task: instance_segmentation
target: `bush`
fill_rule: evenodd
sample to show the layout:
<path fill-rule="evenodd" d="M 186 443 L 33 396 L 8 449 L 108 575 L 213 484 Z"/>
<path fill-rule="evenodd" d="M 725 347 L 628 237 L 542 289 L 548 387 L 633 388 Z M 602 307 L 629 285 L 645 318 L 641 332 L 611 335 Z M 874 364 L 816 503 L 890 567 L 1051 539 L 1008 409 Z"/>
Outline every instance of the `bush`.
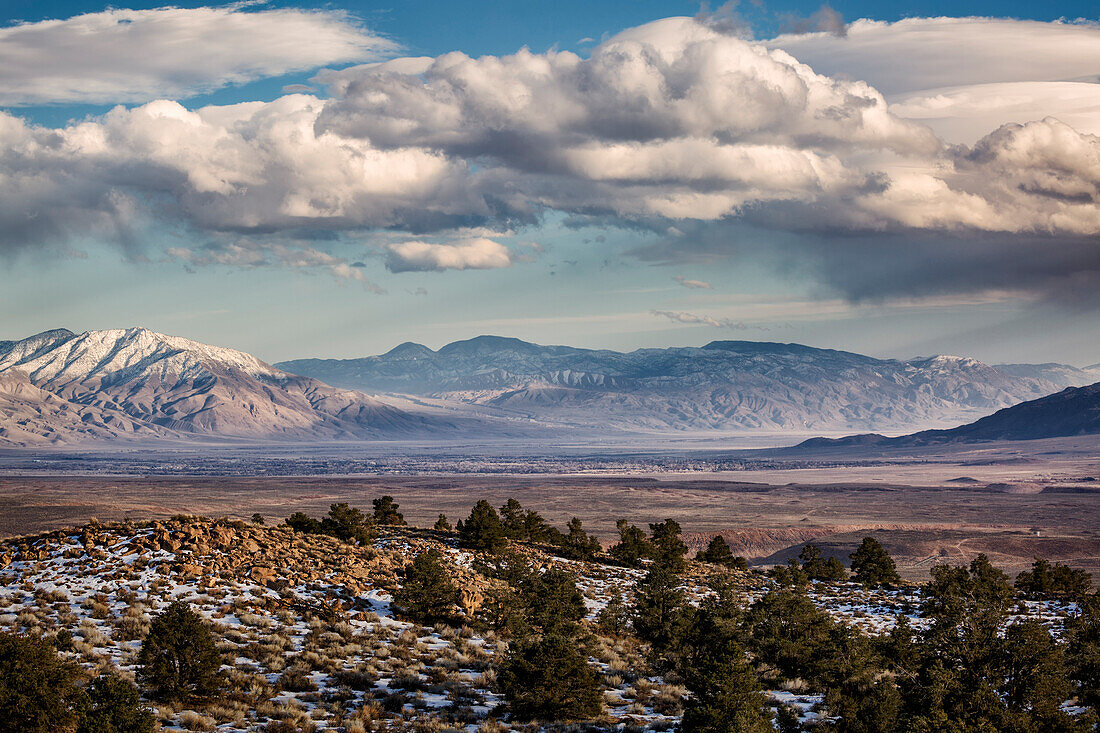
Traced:
<path fill-rule="evenodd" d="M 438 550 L 430 549 L 417 555 L 405 572 L 402 586 L 394 595 L 394 604 L 402 609 L 408 617 L 419 623 L 426 624 L 442 621 L 451 621 L 456 618 L 455 607 L 458 591 L 450 579 L 450 575 L 443 564 L 442 557 Z"/>
<path fill-rule="evenodd" d="M 373 519 L 376 524 L 402 526 L 406 524 L 402 514 L 398 510 L 399 506 L 394 500 L 392 496 L 386 495 L 372 501 L 373 509 Z"/>
<path fill-rule="evenodd" d="M 191 610 L 186 603 L 176 602 L 154 618 L 138 655 L 139 677 L 154 699 L 168 702 L 185 701 L 208 697 L 219 691 L 223 681 L 220 668 L 222 661 L 209 628 L 201 616 Z"/>
<path fill-rule="evenodd" d="M 24 733 L 50 733 L 71 729 L 77 721 L 77 707 L 81 700 L 81 693 L 74 683 L 80 671 L 77 666 L 60 658 L 53 646 L 41 640 L 7 632 L 0 632 L 0 730 Z"/>
<path fill-rule="evenodd" d="M 863 539 L 861 544 L 851 556 L 851 569 L 854 575 L 854 580 L 867 587 L 874 587 L 900 584 L 900 580 L 894 560 L 878 541 L 869 536 Z"/>
<path fill-rule="evenodd" d="M 86 699 L 77 733 L 152 733 L 156 728 L 155 716 L 152 711 L 141 702 L 138 690 L 132 683 L 113 674 L 106 674 L 98 677 L 86 687 Z"/>
<path fill-rule="evenodd" d="M 628 524 L 625 519 L 620 519 L 615 523 L 620 536 L 620 542 L 610 549 L 609 554 L 628 566 L 635 567 L 640 565 L 642 559 L 652 559 L 655 555 L 655 549 L 643 530 L 636 526 Z"/>
<path fill-rule="evenodd" d="M 568 524 L 568 534 L 561 536 L 560 545 L 563 556 L 571 559 L 586 560 L 592 559 L 595 555 L 601 551 L 602 547 L 598 539 L 585 533 L 580 518 L 573 517 Z"/>
<path fill-rule="evenodd" d="M 572 637 L 556 632 L 539 638 L 533 636 L 513 641 L 499 678 L 501 688 L 514 718 L 521 721 L 534 720 L 555 721 L 588 719 L 598 715 L 602 706 L 597 674 L 588 664 L 586 656 Z"/>
<path fill-rule="evenodd" d="M 458 528 L 459 542 L 460 546 L 471 549 L 491 552 L 495 553 L 500 551 L 507 545 L 507 541 L 500 518 L 495 509 L 486 500 L 480 500 L 472 510 L 468 519 L 464 522 L 459 521 Z"/>

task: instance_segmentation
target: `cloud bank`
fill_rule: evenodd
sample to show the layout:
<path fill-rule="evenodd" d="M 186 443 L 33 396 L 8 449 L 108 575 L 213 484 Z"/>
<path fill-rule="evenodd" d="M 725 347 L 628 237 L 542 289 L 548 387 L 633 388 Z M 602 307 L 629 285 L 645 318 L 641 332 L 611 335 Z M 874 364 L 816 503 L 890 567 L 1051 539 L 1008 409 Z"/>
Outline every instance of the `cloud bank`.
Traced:
<path fill-rule="evenodd" d="M 337 11 L 310 11 L 290 8 L 250 10 L 243 4 L 219 7 L 182 8 L 172 7 L 144 10 L 111 9 L 60 20 L 46 20 L 0 28 L 0 106 L 44 104 L 144 102 L 161 97 L 181 98 L 225 86 L 336 64 L 382 58 L 398 51 L 396 43 L 368 31 L 347 15 Z"/>
<path fill-rule="evenodd" d="M 562 212 L 574 221 L 696 233 L 663 242 L 668 262 L 703 246 L 726 252 L 747 248 L 728 239 L 738 225 L 800 238 L 815 254 L 845 260 L 840 243 L 846 237 L 871 242 L 854 272 L 898 272 L 923 247 L 948 252 L 959 261 L 991 255 L 988 242 L 1035 252 L 1076 252 L 1075 257 L 1051 257 L 1064 278 L 1092 271 L 1100 229 L 1100 139 L 1051 116 L 989 129 L 972 146 L 947 144 L 924 123 L 899 115 L 877 88 L 863 81 L 824 75 L 782 49 L 744 40 L 689 18 L 672 18 L 625 31 L 593 48 L 590 58 L 557 51 L 471 58 L 461 53 L 367 64 L 318 75 L 331 97 L 291 94 L 272 101 L 188 110 L 176 102 L 158 101 L 56 129 L 32 126 L 12 115 L 0 112 L 0 246 L 12 249 L 95 234 L 135 246 L 151 224 L 244 242 L 308 232 L 367 233 L 384 229 L 413 234 L 409 241 L 385 247 L 385 263 L 391 271 L 493 268 L 512 264 L 510 251 L 490 238 L 439 244 L 421 239 L 476 227 L 501 232 L 537 223 L 546 212 Z M 813 273 L 856 297 L 859 287 L 824 259 Z M 1047 24 L 1060 39 L 1095 36 L 1092 25 Z M 856 22 L 845 39 L 814 33 L 809 40 L 863 44 L 862 26 Z M 901 22 L 868 30 L 905 39 L 913 29 Z M 937 286 L 965 289 L 957 273 L 942 272 Z M 1052 64 L 1046 73 L 1074 72 L 1077 63 Z M 985 25 L 970 19 L 958 25 L 976 33 Z M 1052 272 L 1034 287 L 1049 288 L 1059 275 Z"/>

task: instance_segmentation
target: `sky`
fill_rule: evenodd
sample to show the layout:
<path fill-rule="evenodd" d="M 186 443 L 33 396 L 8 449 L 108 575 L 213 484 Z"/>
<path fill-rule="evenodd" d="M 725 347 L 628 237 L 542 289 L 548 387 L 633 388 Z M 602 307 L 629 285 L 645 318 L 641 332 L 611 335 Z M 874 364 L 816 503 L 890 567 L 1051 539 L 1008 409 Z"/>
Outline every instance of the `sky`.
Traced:
<path fill-rule="evenodd" d="M 438 346 L 482 334 L 617 350 L 739 339 L 793 342 L 897 358 L 953 352 L 995 363 L 1056 361 L 1083 366 L 1100 362 L 1100 21 L 1094 2 L 725 2 L 403 2 L 106 4 L 51 0 L 0 9 L 0 340 L 52 329 L 146 328 L 251 352 L 268 361 L 310 356 L 347 358 L 383 352 L 406 340 Z"/>

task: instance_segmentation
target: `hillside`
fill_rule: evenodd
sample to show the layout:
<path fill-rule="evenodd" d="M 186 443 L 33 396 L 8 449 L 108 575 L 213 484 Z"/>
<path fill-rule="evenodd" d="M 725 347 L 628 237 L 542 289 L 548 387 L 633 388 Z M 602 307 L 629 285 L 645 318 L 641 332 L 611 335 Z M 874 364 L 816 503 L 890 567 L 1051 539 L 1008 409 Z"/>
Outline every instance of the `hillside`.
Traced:
<path fill-rule="evenodd" d="M 912 447 L 951 443 L 974 443 L 978 442 L 1032 440 L 1073 436 L 1100 434 L 1100 382 L 1084 387 L 1070 387 L 1058 393 L 1005 408 L 974 422 L 950 429 L 921 431 L 913 434 L 891 438 L 878 435 L 855 435 L 837 439 L 815 438 L 799 444 L 799 448 L 844 447 Z"/>
<path fill-rule="evenodd" d="M 302 441 L 394 438 L 456 430 L 456 422 L 432 413 L 414 414 L 355 391 L 333 388 L 315 379 L 286 373 L 246 353 L 135 328 L 126 330 L 89 331 L 78 335 L 66 330 L 49 331 L 20 341 L 0 342 L 0 444 L 60 444 L 121 438 L 148 439 L 178 439 L 213 438 L 298 440 Z"/>
<path fill-rule="evenodd" d="M 277 367 L 350 389 L 417 395 L 487 407 L 508 414 L 569 426 L 634 431 L 776 431 L 911 430 L 915 427 L 942 427 L 1094 379 L 1083 371 L 1059 364 L 992 366 L 965 357 L 941 356 L 903 361 L 877 359 L 853 353 L 791 344 L 743 341 L 714 341 L 700 348 L 642 349 L 628 353 L 533 344 L 516 339 L 485 336 L 449 344 L 435 351 L 417 343 L 405 343 L 382 355 L 343 360 L 303 359 L 279 363 Z"/>

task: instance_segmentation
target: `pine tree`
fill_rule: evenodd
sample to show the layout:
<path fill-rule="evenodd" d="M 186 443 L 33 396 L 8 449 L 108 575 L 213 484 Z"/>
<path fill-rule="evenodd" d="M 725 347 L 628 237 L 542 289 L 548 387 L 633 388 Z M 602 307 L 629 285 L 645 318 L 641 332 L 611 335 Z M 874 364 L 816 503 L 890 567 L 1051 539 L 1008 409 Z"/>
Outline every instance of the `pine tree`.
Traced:
<path fill-rule="evenodd" d="M 220 690 L 223 682 L 220 670 L 222 661 L 209 628 L 201 616 L 191 610 L 185 602 L 175 602 L 153 619 L 138 656 L 138 676 L 154 699 L 169 702 L 182 702 L 209 697 Z"/>
<path fill-rule="evenodd" d="M 331 504 L 329 514 L 321 520 L 321 531 L 336 537 L 346 542 L 356 542 L 363 545 L 369 544 L 374 538 L 373 518 L 370 522 L 358 508 L 351 507 L 345 502 Z"/>
<path fill-rule="evenodd" d="M 735 559 L 725 539 L 720 535 L 715 535 L 704 551 L 697 554 L 696 559 L 705 562 L 729 567 L 733 567 Z"/>
<path fill-rule="evenodd" d="M 86 697 L 80 713 L 80 722 L 75 733 L 152 733 L 156 728 L 156 720 L 152 711 L 142 703 L 137 688 L 130 682 L 114 674 L 104 674 L 93 680 L 85 689 Z"/>
<path fill-rule="evenodd" d="M 562 536 L 561 544 L 562 553 L 566 558 L 588 560 L 593 558 L 602 548 L 598 539 L 587 534 L 584 530 L 580 518 L 573 517 L 568 524 L 568 534 Z"/>
<path fill-rule="evenodd" d="M 421 624 L 454 620 L 458 593 L 443 562 L 443 557 L 435 548 L 419 553 L 405 571 L 402 585 L 394 595 L 393 601 L 408 617 Z"/>
<path fill-rule="evenodd" d="M 718 600 L 712 599 L 693 613 L 682 644 L 677 668 L 692 697 L 686 702 L 680 730 L 687 733 L 770 733 L 773 729 L 766 698 L 762 692 L 744 651 L 738 642 L 738 615 L 720 595 Z"/>
<path fill-rule="evenodd" d="M 433 527 L 435 531 L 450 532 L 454 529 L 445 514 L 440 513 Z"/>
<path fill-rule="evenodd" d="M 652 535 L 651 541 L 655 548 L 654 561 L 676 572 L 683 570 L 686 565 L 685 559 L 687 547 L 680 537 L 681 531 L 680 525 L 674 519 L 668 519 L 663 522 L 649 525 Z"/>
<path fill-rule="evenodd" d="M 642 559 L 652 559 L 655 554 L 655 549 L 643 530 L 634 525 L 628 524 L 625 519 L 620 519 L 615 523 L 620 536 L 620 542 L 608 550 L 610 554 L 625 565 L 636 567 L 640 565 Z"/>
<path fill-rule="evenodd" d="M 485 500 L 480 500 L 473 508 L 469 517 L 465 522 L 460 522 L 458 526 L 459 545 L 466 548 L 494 553 L 500 551 L 506 546 L 508 541 L 498 514 L 494 508 Z"/>
<path fill-rule="evenodd" d="M 802 563 L 802 569 L 810 580 L 831 581 L 838 581 L 846 578 L 847 573 L 842 563 L 836 557 L 825 558 L 820 548 L 810 543 L 805 545 L 799 555 L 799 559 Z"/>
<path fill-rule="evenodd" d="M 861 544 L 851 556 L 851 568 L 854 575 L 854 580 L 867 587 L 876 587 L 900 584 L 900 580 L 894 560 L 878 541 L 869 536 L 863 539 Z"/>
<path fill-rule="evenodd" d="M 501 522 L 504 533 L 509 539 L 518 540 L 528 539 L 525 524 L 525 518 L 523 508 L 519 501 L 513 498 L 509 498 L 504 505 L 501 506 L 500 513 Z"/>
<path fill-rule="evenodd" d="M 556 631 L 542 636 L 533 635 L 513 640 L 499 677 L 499 683 L 514 720 L 566 721 L 590 719 L 599 714 L 602 706 L 597 674 L 587 661 L 587 656 L 579 647 L 574 637 Z"/>
<path fill-rule="evenodd" d="M 636 588 L 634 598 L 634 615 L 632 624 L 636 634 L 644 640 L 649 642 L 657 654 L 661 654 L 671 646 L 682 630 L 685 598 L 685 594 L 680 588 L 680 579 L 665 566 L 654 566 Z"/>
<path fill-rule="evenodd" d="M 73 683 L 80 671 L 76 665 L 60 658 L 54 647 L 44 641 L 23 635 L 0 631 L 0 730 L 24 733 L 53 733 L 57 731 L 71 730 L 77 719 L 76 709 L 80 700 L 80 692 Z"/>
<path fill-rule="evenodd" d="M 383 525 L 402 526 L 406 525 L 403 515 L 398 511 L 399 506 L 394 500 L 392 496 L 386 495 L 379 498 L 372 500 L 373 512 L 373 520 L 375 524 Z"/>

